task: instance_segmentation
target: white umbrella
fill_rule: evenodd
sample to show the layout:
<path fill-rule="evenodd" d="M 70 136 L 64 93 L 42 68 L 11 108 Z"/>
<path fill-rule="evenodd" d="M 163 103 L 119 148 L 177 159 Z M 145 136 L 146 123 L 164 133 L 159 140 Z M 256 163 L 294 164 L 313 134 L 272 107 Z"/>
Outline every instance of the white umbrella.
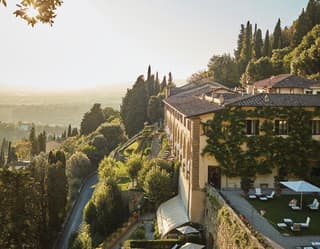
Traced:
<path fill-rule="evenodd" d="M 180 249 L 202 249 L 206 246 L 205 245 L 201 245 L 193 243 L 189 243 L 189 242 L 180 247 Z"/>
<path fill-rule="evenodd" d="M 188 225 L 185 226 L 177 228 L 177 230 L 183 234 L 187 234 L 198 233 L 200 232 L 196 229 Z"/>
<path fill-rule="evenodd" d="M 301 193 L 300 204 L 301 209 L 302 207 L 302 198 L 303 192 L 309 193 L 312 192 L 320 192 L 320 188 L 316 186 L 311 184 L 311 183 L 304 181 L 289 181 L 285 182 L 279 182 L 283 185 L 287 187 L 296 192 L 300 192 Z"/>

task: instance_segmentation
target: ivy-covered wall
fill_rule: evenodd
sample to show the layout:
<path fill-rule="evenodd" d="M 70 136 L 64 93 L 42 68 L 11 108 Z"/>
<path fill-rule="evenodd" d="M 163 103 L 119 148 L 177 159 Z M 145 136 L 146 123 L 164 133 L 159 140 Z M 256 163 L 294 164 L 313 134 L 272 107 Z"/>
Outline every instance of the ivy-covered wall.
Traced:
<path fill-rule="evenodd" d="M 232 248 L 247 249 L 268 249 L 272 248 L 266 242 L 261 235 L 254 231 L 249 229 L 248 227 L 239 217 L 225 202 L 213 188 L 208 187 L 207 191 L 206 214 L 206 219 L 205 225 L 207 233 L 207 249 L 228 249 Z"/>
<path fill-rule="evenodd" d="M 216 112 L 213 119 L 206 122 L 205 134 L 208 137 L 206 146 L 202 153 L 207 153 L 215 157 L 219 163 L 223 174 L 229 177 L 237 176 L 241 176 L 243 183 L 253 180 L 256 174 L 270 174 L 275 167 L 279 173 L 278 178 L 282 178 L 287 175 L 293 175 L 302 179 L 309 179 L 311 166 L 311 161 L 319 160 L 320 150 L 319 142 L 312 139 L 310 122 L 313 118 L 320 117 L 320 108 L 312 108 L 292 107 L 288 108 L 274 107 L 245 108 L 237 107 L 232 107 Z M 288 120 L 288 136 L 279 136 L 275 135 L 275 128 L 274 124 L 275 120 Z M 246 120 L 252 120 L 254 119 L 259 120 L 260 127 L 260 134 L 249 136 L 246 133 Z"/>

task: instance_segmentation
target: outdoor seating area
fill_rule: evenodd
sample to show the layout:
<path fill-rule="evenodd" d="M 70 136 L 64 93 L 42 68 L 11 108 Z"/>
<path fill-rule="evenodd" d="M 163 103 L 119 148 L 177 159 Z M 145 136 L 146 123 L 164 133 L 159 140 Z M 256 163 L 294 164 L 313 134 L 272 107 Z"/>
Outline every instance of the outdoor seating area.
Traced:
<path fill-rule="evenodd" d="M 272 202 L 266 201 L 260 201 L 257 199 L 249 199 L 250 204 L 260 213 L 263 209 L 264 216 L 280 233 L 296 235 L 320 235 L 320 227 L 319 223 L 320 219 L 320 211 L 310 209 L 310 206 L 314 206 L 316 201 L 313 200 L 318 198 L 315 198 L 313 194 L 309 194 L 303 196 L 303 204 L 297 201 L 301 197 L 298 195 L 282 195 L 276 198 Z M 291 208 L 295 207 L 299 208 L 299 211 Z"/>
<path fill-rule="evenodd" d="M 308 245 L 296 246 L 295 249 L 320 249 L 320 241 L 313 241 L 315 242 L 311 242 L 310 245 Z"/>
<path fill-rule="evenodd" d="M 283 222 L 277 223 L 277 226 L 281 228 L 289 228 L 294 232 L 301 231 L 301 229 L 305 228 L 309 228 L 310 222 L 311 222 L 311 218 L 309 217 L 308 216 L 306 220 L 307 221 L 298 223 L 299 222 L 293 222 L 293 220 L 289 218 L 285 218 L 284 217 Z"/>
<path fill-rule="evenodd" d="M 249 199 L 258 199 L 264 201 L 266 201 L 270 199 L 273 199 L 275 195 L 275 191 L 273 191 L 270 193 L 263 193 L 261 189 L 262 188 L 255 188 L 255 192 L 251 194 L 248 195 Z"/>

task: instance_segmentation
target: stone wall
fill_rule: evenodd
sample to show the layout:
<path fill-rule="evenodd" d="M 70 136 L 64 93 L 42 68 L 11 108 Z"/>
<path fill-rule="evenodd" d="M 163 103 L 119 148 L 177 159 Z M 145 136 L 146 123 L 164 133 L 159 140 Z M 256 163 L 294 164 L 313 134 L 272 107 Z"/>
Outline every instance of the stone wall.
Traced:
<path fill-rule="evenodd" d="M 256 236 L 259 235 L 248 229 L 246 225 L 239 217 L 234 211 L 224 200 L 214 188 L 208 186 L 207 189 L 206 198 L 205 221 L 204 225 L 206 230 L 207 244 L 207 249 L 231 249 L 235 248 L 244 249 L 257 249 L 272 248 L 267 245 L 262 239 L 258 240 Z"/>

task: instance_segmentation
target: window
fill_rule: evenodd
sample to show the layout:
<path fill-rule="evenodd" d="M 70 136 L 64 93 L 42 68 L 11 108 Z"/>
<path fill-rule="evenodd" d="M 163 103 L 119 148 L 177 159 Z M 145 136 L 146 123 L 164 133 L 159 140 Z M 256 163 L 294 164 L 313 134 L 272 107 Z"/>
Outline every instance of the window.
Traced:
<path fill-rule="evenodd" d="M 312 120 L 311 123 L 312 135 L 320 135 L 320 120 Z"/>
<path fill-rule="evenodd" d="M 259 120 L 246 120 L 246 134 L 249 135 L 259 135 Z"/>
<path fill-rule="evenodd" d="M 304 92 L 308 95 L 312 95 L 313 91 L 312 93 L 312 90 L 307 90 Z"/>
<path fill-rule="evenodd" d="M 275 134 L 278 135 L 288 135 L 288 121 L 286 120 L 275 120 Z"/>

